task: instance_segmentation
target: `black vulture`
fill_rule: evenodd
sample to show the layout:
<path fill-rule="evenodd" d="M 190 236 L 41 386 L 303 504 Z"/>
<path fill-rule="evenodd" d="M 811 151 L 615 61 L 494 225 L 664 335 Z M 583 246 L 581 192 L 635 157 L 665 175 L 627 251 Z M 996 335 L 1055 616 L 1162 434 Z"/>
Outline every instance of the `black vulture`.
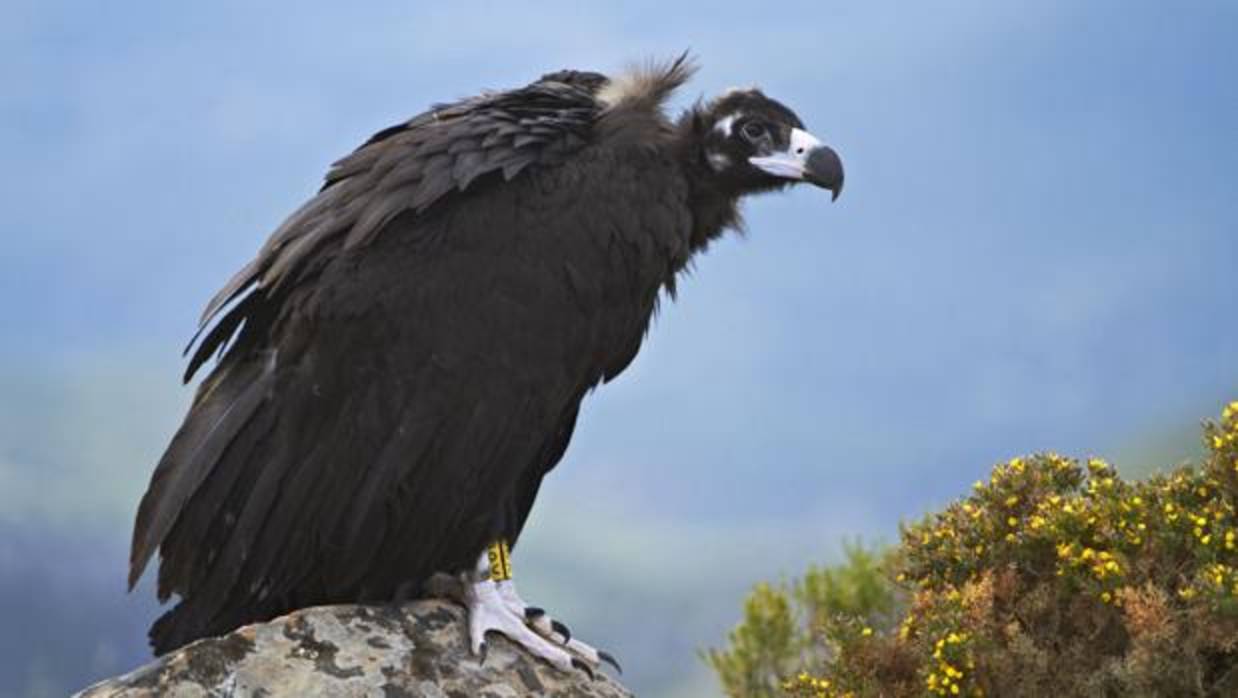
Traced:
<path fill-rule="evenodd" d="M 756 89 L 735 89 L 669 120 L 662 104 L 695 70 L 683 56 L 663 64 L 645 64 L 614 78 L 574 69 L 551 73 L 524 87 L 446 103 L 379 133 L 331 167 L 321 190 L 277 228 L 259 252 L 206 306 L 185 375 L 187 382 L 212 355 L 218 357 L 151 478 L 137 513 L 130 558 L 130 590 L 159 549 L 157 597 L 180 601 L 153 624 L 149 637 L 157 654 L 301 607 L 330 603 L 391 601 L 440 572 L 459 576 L 470 613 L 473 650 L 482 651 L 487 630 L 498 630 L 559 667 L 593 667 L 606 658 L 516 596 L 508 561 L 544 477 L 565 454 L 585 394 L 622 372 L 637 353 L 663 292 L 673 296 L 677 274 L 714 239 L 739 223 L 739 198 L 805 181 L 839 194 L 844 178 L 838 154 L 809 134 L 793 111 Z"/>

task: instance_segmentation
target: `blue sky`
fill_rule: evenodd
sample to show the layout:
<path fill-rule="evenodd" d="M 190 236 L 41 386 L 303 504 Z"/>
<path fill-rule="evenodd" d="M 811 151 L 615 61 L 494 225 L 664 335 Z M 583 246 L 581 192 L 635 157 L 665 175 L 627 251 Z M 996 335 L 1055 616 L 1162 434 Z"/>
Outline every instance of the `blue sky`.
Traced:
<path fill-rule="evenodd" d="M 1111 454 L 1148 435 L 1211 415 L 1237 391 L 1238 173 L 1238 5 L 1220 2 L 1139 2 L 717 3 L 690 6 L 665 3 L 414 6 L 410 3 L 7 3 L 0 11 L 0 199 L 5 253 L 0 259 L 0 417 L 0 522 L 91 522 L 123 541 L 136 498 L 188 395 L 176 387 L 177 355 L 204 301 L 318 183 L 327 165 L 377 130 L 439 101 L 524 82 L 561 66 L 614 71 L 630 61 L 693 49 L 703 69 L 676 101 L 676 108 L 732 85 L 758 84 L 794 109 L 847 163 L 847 190 L 837 204 L 806 188 L 748 203 L 748 236 L 728 239 L 699 260 L 676 305 L 666 305 L 642 354 L 627 374 L 590 400 L 568 457 L 542 494 L 529 545 L 553 549 L 580 506 L 643 530 L 723 532 L 746 526 L 794 533 L 814 548 L 776 546 L 752 579 L 791 571 L 847 533 L 894 535 L 898 521 L 945 502 L 999 459 L 1034 450 Z M 67 433 L 47 429 L 21 395 L 36 395 L 48 415 L 71 415 Z"/>

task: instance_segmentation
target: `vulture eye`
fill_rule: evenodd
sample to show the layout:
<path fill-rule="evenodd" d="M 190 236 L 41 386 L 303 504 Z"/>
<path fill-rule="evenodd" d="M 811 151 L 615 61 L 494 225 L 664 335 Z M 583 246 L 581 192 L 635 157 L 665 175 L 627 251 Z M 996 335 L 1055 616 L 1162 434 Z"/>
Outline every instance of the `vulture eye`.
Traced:
<path fill-rule="evenodd" d="M 764 124 L 758 121 L 748 121 L 741 127 L 741 131 L 745 138 L 751 141 L 759 140 L 767 134 L 767 130 Z"/>

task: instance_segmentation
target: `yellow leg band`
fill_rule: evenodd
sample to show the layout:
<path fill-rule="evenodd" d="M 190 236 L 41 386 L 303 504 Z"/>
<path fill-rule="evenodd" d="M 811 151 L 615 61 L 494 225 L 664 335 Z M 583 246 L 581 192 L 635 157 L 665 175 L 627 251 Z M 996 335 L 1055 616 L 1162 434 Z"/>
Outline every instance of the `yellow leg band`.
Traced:
<path fill-rule="evenodd" d="M 488 560 L 490 568 L 490 579 L 496 582 L 510 580 L 512 576 L 509 546 L 505 540 L 500 540 L 491 544 L 488 549 Z"/>

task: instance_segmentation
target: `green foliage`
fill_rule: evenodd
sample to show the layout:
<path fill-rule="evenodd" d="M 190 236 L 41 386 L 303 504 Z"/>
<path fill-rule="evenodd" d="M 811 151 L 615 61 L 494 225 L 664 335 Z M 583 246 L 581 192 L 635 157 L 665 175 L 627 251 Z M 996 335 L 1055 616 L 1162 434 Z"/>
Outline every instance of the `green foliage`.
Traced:
<path fill-rule="evenodd" d="M 840 616 L 866 619 L 869 625 L 886 625 L 897 604 L 894 588 L 889 583 L 884 569 L 890 564 L 887 556 L 857 543 L 844 546 L 845 562 L 833 567 L 812 566 L 794 586 L 794 597 L 806 613 L 808 621 L 813 625 L 823 625 Z"/>
<path fill-rule="evenodd" d="M 727 695 L 733 698 L 769 698 L 785 695 L 786 678 L 810 666 L 818 666 L 825 662 L 832 648 L 847 647 L 856 638 L 871 636 L 876 628 L 889 628 L 896 618 L 905 598 L 891 581 L 887 570 L 891 560 L 889 556 L 857 543 L 844 545 L 845 561 L 833 567 L 811 567 L 801 579 L 791 585 L 758 584 L 745 601 L 743 621 L 729 634 L 728 648 L 712 649 L 705 653 L 706 660 L 716 671 Z"/>
<path fill-rule="evenodd" d="M 1238 404 L 1227 405 L 1219 422 L 1204 424 L 1205 460 L 1198 469 L 1184 468 L 1143 481 L 1126 482 L 1104 461 L 1090 458 L 1085 464 L 1048 452 L 995 465 L 988 480 L 976 482 L 972 493 L 920 522 L 904 526 L 900 545 L 883 555 L 852 546 L 845 563 L 835 568 L 812 569 L 790 589 L 762 586 L 755 592 L 728 648 L 707 654 L 729 696 L 852 696 L 1238 696 Z M 797 627 L 773 626 L 753 611 L 775 607 L 783 623 L 794 617 Z M 760 677 L 758 683 L 739 682 L 738 677 Z"/>
<path fill-rule="evenodd" d="M 729 649 L 725 651 L 711 650 L 706 653 L 706 659 L 718 673 L 729 695 L 757 698 L 770 698 L 778 695 L 782 677 L 793 667 L 804 640 L 801 629 L 793 619 L 790 601 L 786 593 L 762 582 L 756 586 L 745 601 L 744 619 L 729 635 Z"/>

